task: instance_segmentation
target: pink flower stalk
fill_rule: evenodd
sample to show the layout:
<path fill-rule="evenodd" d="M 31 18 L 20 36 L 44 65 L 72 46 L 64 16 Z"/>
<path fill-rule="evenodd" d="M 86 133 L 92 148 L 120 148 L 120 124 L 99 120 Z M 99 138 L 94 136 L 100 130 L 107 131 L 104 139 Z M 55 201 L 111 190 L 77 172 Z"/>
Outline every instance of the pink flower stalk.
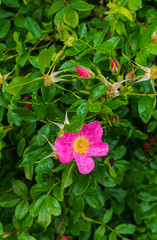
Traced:
<path fill-rule="evenodd" d="M 30 110 L 34 110 L 32 108 L 32 104 L 27 104 L 29 105 L 25 105 L 24 108 L 26 108 Z M 26 100 L 26 101 L 32 98 L 31 96 L 29 97 L 25 97 L 21 100 Z"/>
<path fill-rule="evenodd" d="M 75 158 L 76 163 L 81 174 L 87 174 L 92 171 L 95 166 L 94 159 L 93 161 L 92 156 L 97 157 L 106 156 L 109 150 L 109 148 L 108 144 L 102 141 L 102 137 L 103 131 L 99 122 L 97 120 L 86 125 L 86 124 L 87 123 L 83 124 L 82 130 L 78 133 L 73 134 L 69 132 L 64 133 L 64 136 L 62 137 L 57 138 L 55 142 L 55 147 L 56 151 L 59 156 L 60 163 L 61 162 L 65 164 L 70 162 Z"/>
<path fill-rule="evenodd" d="M 120 71 L 121 67 L 119 63 L 116 59 L 112 59 L 111 63 L 110 64 L 110 71 L 111 71 L 113 75 L 118 75 Z"/>
<path fill-rule="evenodd" d="M 90 69 L 83 67 L 76 66 L 76 68 L 80 76 L 87 78 L 93 78 L 94 76 L 94 74 Z"/>

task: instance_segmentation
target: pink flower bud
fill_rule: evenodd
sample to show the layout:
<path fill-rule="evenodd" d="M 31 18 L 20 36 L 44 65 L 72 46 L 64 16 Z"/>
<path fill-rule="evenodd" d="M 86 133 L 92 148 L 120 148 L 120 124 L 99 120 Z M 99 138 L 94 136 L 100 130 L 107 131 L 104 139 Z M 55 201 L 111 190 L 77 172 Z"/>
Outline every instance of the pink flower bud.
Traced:
<path fill-rule="evenodd" d="M 83 67 L 76 66 L 76 68 L 78 72 L 81 77 L 90 78 L 94 78 L 95 76 L 95 75 L 90 69 Z"/>
<path fill-rule="evenodd" d="M 112 167 L 114 164 L 114 158 L 110 158 L 112 159 L 109 159 L 110 166 Z"/>
<path fill-rule="evenodd" d="M 113 115 L 112 114 L 111 119 L 112 124 L 117 124 L 119 120 L 119 119 L 118 115 Z"/>
<path fill-rule="evenodd" d="M 29 105 L 25 105 L 24 108 L 26 108 L 30 110 L 34 110 L 32 108 L 32 104 L 27 104 Z M 32 98 L 31 96 L 27 97 L 25 97 L 21 100 L 28 100 Z"/>
<path fill-rule="evenodd" d="M 136 76 L 134 72 L 129 72 L 131 73 L 126 74 L 125 78 L 126 80 L 130 80 L 131 81 L 136 79 Z"/>
<path fill-rule="evenodd" d="M 119 63 L 116 59 L 112 59 L 112 61 L 110 63 L 110 71 L 111 71 L 113 75 L 118 75 L 120 72 L 121 67 Z"/>

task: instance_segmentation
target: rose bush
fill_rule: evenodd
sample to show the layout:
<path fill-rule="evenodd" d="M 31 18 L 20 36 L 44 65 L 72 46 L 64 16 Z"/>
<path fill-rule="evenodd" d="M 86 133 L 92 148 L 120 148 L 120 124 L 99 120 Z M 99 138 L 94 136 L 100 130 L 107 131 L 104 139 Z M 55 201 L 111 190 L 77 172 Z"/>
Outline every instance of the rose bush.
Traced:
<path fill-rule="evenodd" d="M 1 0 L 0 19 L 0 145 L 1 152 L 0 157 L 0 239 L 17 240 L 38 240 L 73 239 L 86 240 L 90 239 L 99 240 L 133 239 L 140 240 L 157 239 L 157 179 L 156 175 L 157 167 L 157 123 L 156 92 L 157 64 L 156 60 L 157 50 L 156 34 L 157 28 L 157 11 L 154 5 L 157 1 L 127 0 L 102 1 L 94 0 L 44 0 Z"/>

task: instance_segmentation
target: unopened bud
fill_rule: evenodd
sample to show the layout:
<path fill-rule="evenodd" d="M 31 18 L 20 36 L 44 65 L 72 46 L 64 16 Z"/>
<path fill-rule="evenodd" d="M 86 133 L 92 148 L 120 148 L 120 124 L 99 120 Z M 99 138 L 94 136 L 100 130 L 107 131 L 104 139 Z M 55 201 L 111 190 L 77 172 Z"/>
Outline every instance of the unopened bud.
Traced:
<path fill-rule="evenodd" d="M 111 117 L 111 121 L 113 124 L 117 124 L 119 120 L 119 119 L 118 115 L 112 115 Z"/>
<path fill-rule="evenodd" d="M 114 158 L 110 158 L 112 159 L 109 159 L 110 166 L 112 167 L 113 166 L 115 161 L 114 162 Z"/>
<path fill-rule="evenodd" d="M 131 73 L 126 74 L 125 79 L 128 80 L 133 81 L 131 80 L 136 80 L 136 76 L 134 72 L 129 72 Z"/>
<path fill-rule="evenodd" d="M 150 137 L 149 138 L 149 143 L 156 143 L 157 141 L 157 137 L 153 136 L 152 136 Z"/>
<path fill-rule="evenodd" d="M 151 148 L 150 143 L 146 141 L 145 140 L 142 144 L 142 148 L 144 152 L 150 152 Z"/>
<path fill-rule="evenodd" d="M 63 236 L 65 237 L 61 237 L 60 240 L 71 240 L 69 236 Z"/>
<path fill-rule="evenodd" d="M 112 61 L 110 63 L 110 71 L 111 71 L 113 75 L 118 75 L 120 73 L 121 67 L 119 63 L 116 59 L 112 59 Z"/>
<path fill-rule="evenodd" d="M 90 78 L 91 79 L 95 77 L 95 74 L 88 68 L 84 67 L 80 67 L 76 66 L 76 68 L 80 76 L 86 78 Z"/>

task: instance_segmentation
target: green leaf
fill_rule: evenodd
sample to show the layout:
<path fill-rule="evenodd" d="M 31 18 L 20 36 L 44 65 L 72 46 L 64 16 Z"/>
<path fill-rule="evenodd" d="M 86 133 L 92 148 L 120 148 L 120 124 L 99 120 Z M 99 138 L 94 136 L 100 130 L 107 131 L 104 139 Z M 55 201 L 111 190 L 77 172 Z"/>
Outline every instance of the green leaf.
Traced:
<path fill-rule="evenodd" d="M 29 206 L 28 200 L 21 200 L 23 201 L 19 202 L 15 209 L 15 217 L 20 220 L 24 218 L 28 212 Z"/>
<path fill-rule="evenodd" d="M 16 76 L 18 77 L 14 77 L 12 81 L 6 86 L 6 91 L 13 95 L 16 94 L 17 94 L 17 92 L 21 90 L 23 87 L 24 86 L 33 82 L 37 80 L 32 80 L 31 78 Z"/>
<path fill-rule="evenodd" d="M 13 183 L 13 190 L 18 196 L 23 197 L 27 197 L 28 193 L 27 187 L 25 183 L 19 180 L 14 180 Z"/>
<path fill-rule="evenodd" d="M 114 155 L 114 159 L 117 160 L 122 159 L 125 154 L 126 154 L 126 150 L 127 150 L 126 146 L 122 145 L 120 146 L 118 146 L 115 150 Z"/>
<path fill-rule="evenodd" d="M 33 218 L 28 212 L 27 214 L 23 220 L 22 223 L 23 228 L 30 228 L 33 224 Z"/>
<path fill-rule="evenodd" d="M 39 38 L 41 34 L 41 30 L 37 22 L 30 17 L 27 17 L 25 23 L 27 28 L 30 33 L 31 31 L 31 33 L 35 38 Z"/>
<path fill-rule="evenodd" d="M 51 102 L 55 95 L 56 89 L 55 85 L 53 84 L 52 83 L 49 87 L 45 87 L 44 84 L 41 88 L 41 91 L 43 99 L 45 102 Z"/>
<path fill-rule="evenodd" d="M 102 84 L 97 84 L 96 86 L 91 92 L 89 96 L 89 99 L 92 103 L 94 101 L 103 95 L 105 95 L 105 94 L 110 87 L 108 86 L 106 86 Z"/>
<path fill-rule="evenodd" d="M 73 28 L 74 28 L 78 25 L 79 19 L 77 12 L 70 8 L 67 8 L 64 13 L 63 18 L 65 23 Z"/>
<path fill-rule="evenodd" d="M 20 240 L 35 240 L 37 239 L 23 232 L 20 237 Z"/>
<path fill-rule="evenodd" d="M 146 50 L 150 53 L 156 55 L 157 55 L 157 42 L 151 42 L 153 43 L 149 43 L 146 47 Z"/>
<path fill-rule="evenodd" d="M 37 216 L 41 211 L 43 207 L 46 196 L 47 195 L 43 195 L 35 202 L 34 209 L 34 216 Z"/>
<path fill-rule="evenodd" d="M 0 237 L 4 236 L 3 235 L 3 227 L 1 222 L 0 224 Z"/>
<path fill-rule="evenodd" d="M 88 3 L 83 1 L 77 0 L 79 1 L 74 1 L 69 5 L 76 10 L 81 11 L 88 11 L 93 9 L 94 7 L 94 5 Z"/>
<path fill-rule="evenodd" d="M 53 185 L 49 182 L 44 182 L 40 184 L 36 184 L 32 186 L 34 187 L 31 188 L 30 194 L 33 199 L 37 199 L 41 193 L 49 191 L 52 186 Z"/>
<path fill-rule="evenodd" d="M 38 57 L 38 61 L 40 70 L 43 75 L 45 74 L 45 68 L 47 65 L 47 49 L 45 48 L 43 49 L 42 49 Z"/>
<path fill-rule="evenodd" d="M 115 229 L 115 231 L 121 234 L 132 234 L 136 231 L 137 227 L 135 225 L 131 224 L 122 224 L 118 225 Z"/>
<path fill-rule="evenodd" d="M 99 208 L 99 204 L 95 198 L 93 198 L 95 197 L 85 196 L 85 198 L 88 204 L 91 208 Z"/>
<path fill-rule="evenodd" d="M 50 196 L 49 195 L 46 199 L 46 206 L 48 210 L 51 214 L 51 215 L 56 216 L 62 215 L 61 214 L 61 207 L 58 201 L 54 198 Z"/>
<path fill-rule="evenodd" d="M 33 177 L 34 166 L 32 165 L 26 165 L 28 166 L 24 166 L 24 170 L 25 176 L 27 179 L 31 181 Z"/>
<path fill-rule="evenodd" d="M 122 21 L 118 21 L 116 24 L 116 27 L 115 28 L 118 34 L 121 35 L 124 33 L 125 29 L 125 25 Z"/>
<path fill-rule="evenodd" d="M 9 7 L 14 8 L 19 8 L 20 6 L 19 2 L 15 0 L 2 0 L 3 3 Z"/>
<path fill-rule="evenodd" d="M 27 121 L 31 121 L 29 122 L 34 121 L 37 119 L 37 118 L 34 113 L 34 112 L 26 108 L 18 107 L 20 108 L 15 108 L 14 111 L 14 113 L 18 114 L 22 120 Z"/>
<path fill-rule="evenodd" d="M 10 22 L 11 21 L 5 20 L 0 20 L 0 38 L 1 38 L 5 37 L 9 30 L 11 25 Z"/>
<path fill-rule="evenodd" d="M 101 240 L 105 233 L 105 229 L 106 231 L 105 226 L 102 225 L 100 226 L 95 230 L 94 235 L 94 240 Z"/>
<path fill-rule="evenodd" d="M 67 165 L 65 170 L 64 171 L 62 175 L 62 189 L 69 187 L 72 183 L 73 181 L 72 173 L 73 173 L 74 162 L 70 163 L 65 165 Z"/>
<path fill-rule="evenodd" d="M 19 202 L 20 198 L 14 194 L 7 194 L 0 197 L 0 207 L 8 208 L 13 207 Z"/>
<path fill-rule="evenodd" d="M 62 1 L 58 1 L 58 0 L 52 4 L 48 12 L 49 17 L 50 16 L 57 12 L 64 6 L 64 2 Z"/>
<path fill-rule="evenodd" d="M 86 102 L 82 103 L 77 109 L 77 112 L 76 112 L 79 117 L 85 117 L 86 116 L 88 112 L 88 108 L 89 106 L 88 102 Z"/>
<path fill-rule="evenodd" d="M 115 49 L 118 44 L 120 40 L 120 37 L 114 37 L 110 39 L 96 47 L 97 52 L 100 53 L 106 54 L 106 53 L 110 52 Z"/>
<path fill-rule="evenodd" d="M 45 205 L 43 205 L 42 209 L 39 214 L 38 217 L 38 223 L 44 227 L 45 229 L 51 222 L 51 215 L 47 209 Z"/>
<path fill-rule="evenodd" d="M 78 33 L 81 39 L 82 38 L 83 38 L 87 32 L 87 28 L 85 23 L 83 23 L 79 26 L 78 31 Z"/>
<path fill-rule="evenodd" d="M 131 13 L 127 8 L 123 7 L 119 7 L 117 12 L 120 13 L 125 16 L 131 21 L 133 20 L 132 14 Z"/>
<path fill-rule="evenodd" d="M 147 96 L 144 96 L 140 98 L 138 102 L 138 110 L 140 117 L 141 118 L 143 122 L 147 123 L 151 117 L 152 113 L 153 115 L 154 108 L 153 110 L 154 101 L 151 97 Z"/>
<path fill-rule="evenodd" d="M 89 111 L 92 112 L 100 112 L 101 109 L 100 102 L 93 102 L 95 103 L 90 103 L 89 106 Z"/>
<path fill-rule="evenodd" d="M 113 212 L 112 208 L 107 210 L 106 210 L 104 215 L 103 218 L 103 222 L 104 224 L 108 223 L 111 219 L 113 214 Z"/>
<path fill-rule="evenodd" d="M 135 0 L 137 1 L 132 0 L 128 0 L 128 5 L 129 9 L 135 11 L 139 10 L 142 6 L 142 0 Z"/>
<path fill-rule="evenodd" d="M 150 123 L 149 121 L 147 128 L 147 132 L 149 133 L 154 131 L 157 125 L 157 122 L 155 121 L 151 121 Z"/>
<path fill-rule="evenodd" d="M 150 42 L 152 34 L 153 34 L 156 29 L 157 23 L 157 18 L 155 18 L 152 24 L 150 24 L 141 36 L 140 42 L 140 46 L 141 50 L 143 48 Z"/>
<path fill-rule="evenodd" d="M 86 190 L 88 188 L 89 182 L 89 177 L 91 176 L 87 175 L 80 175 L 78 180 L 78 177 L 76 177 L 73 184 L 70 189 L 70 192 L 74 193 L 76 196 L 82 195 Z"/>

